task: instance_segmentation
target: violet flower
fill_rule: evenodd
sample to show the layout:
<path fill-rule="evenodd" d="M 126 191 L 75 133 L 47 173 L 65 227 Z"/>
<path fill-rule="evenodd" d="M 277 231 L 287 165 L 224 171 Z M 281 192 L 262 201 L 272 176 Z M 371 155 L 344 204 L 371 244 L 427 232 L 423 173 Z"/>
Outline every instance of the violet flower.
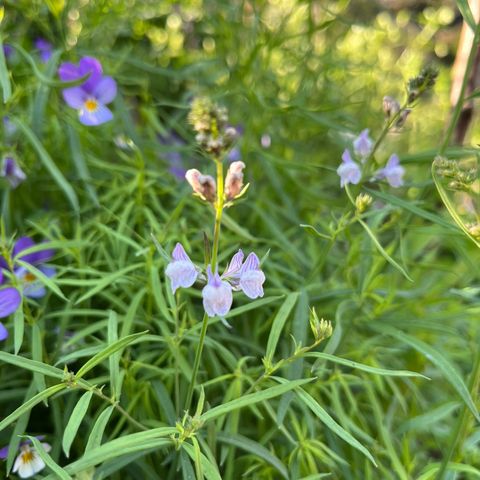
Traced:
<path fill-rule="evenodd" d="M 197 267 L 192 262 L 181 244 L 177 243 L 172 253 L 172 261 L 167 266 L 165 271 L 166 275 L 170 278 L 172 291 L 174 294 L 179 287 L 188 288 L 194 284 L 199 274 Z"/>
<path fill-rule="evenodd" d="M 52 44 L 45 39 L 40 37 L 38 37 L 35 41 L 34 43 L 35 47 L 39 52 L 42 63 L 47 63 L 50 59 L 52 55 L 53 48 Z"/>
<path fill-rule="evenodd" d="M 233 290 L 237 291 L 242 290 L 246 296 L 252 299 L 264 296 L 263 285 L 265 281 L 265 276 L 263 272 L 260 268 L 260 262 L 257 255 L 253 252 L 250 253 L 243 264 L 244 252 L 240 249 L 233 257 L 224 273 L 222 275 L 222 279 L 228 280 L 232 286 Z"/>
<path fill-rule="evenodd" d="M 7 44 L 4 44 L 3 47 L 4 58 L 8 60 L 13 54 L 13 47 Z"/>
<path fill-rule="evenodd" d="M 182 157 L 180 152 L 176 149 L 183 146 L 185 143 L 175 132 L 171 132 L 166 135 L 160 135 L 158 136 L 160 143 L 169 149 L 165 152 L 161 152 L 166 159 L 170 165 L 169 172 L 173 175 L 178 179 L 183 181 L 185 177 L 186 171 L 184 167 Z"/>
<path fill-rule="evenodd" d="M 27 178 L 26 175 L 15 160 L 14 158 L 10 157 L 4 157 L 2 164 L 0 168 L 0 177 L 5 178 L 13 189 L 17 188 L 19 185 L 21 183 Z"/>
<path fill-rule="evenodd" d="M 62 81 L 74 81 L 88 74 L 88 79 L 80 86 L 66 88 L 62 92 L 65 102 L 71 107 L 78 111 L 80 122 L 88 126 L 96 126 L 109 121 L 113 118 L 112 112 L 105 105 L 111 103 L 115 98 L 117 91 L 117 86 L 115 80 L 109 76 L 103 76 L 102 71 L 102 67 L 99 61 L 92 57 L 83 57 L 80 61 L 78 66 L 71 63 L 62 63 L 59 68 L 58 72 L 59 76 Z"/>
<path fill-rule="evenodd" d="M 369 137 L 369 129 L 364 129 L 359 135 L 353 142 L 353 145 L 355 154 L 362 158 L 362 163 L 369 156 L 372 150 L 373 146 L 373 141 Z"/>
<path fill-rule="evenodd" d="M 390 186 L 396 188 L 400 187 L 404 184 L 403 179 L 404 174 L 405 170 L 400 164 L 400 160 L 397 154 L 392 154 L 388 160 L 386 166 L 378 171 L 375 176 L 378 179 L 386 179 Z"/>
<path fill-rule="evenodd" d="M 232 288 L 230 284 L 226 281 L 222 280 L 217 271 L 213 275 L 210 265 L 207 268 L 207 285 L 202 289 L 203 305 L 208 316 L 213 317 L 216 315 L 223 317 L 229 312 L 233 301 Z"/>
<path fill-rule="evenodd" d="M 15 312 L 21 304 L 21 295 L 17 289 L 13 287 L 0 288 L 0 318 L 4 318 Z M 8 331 L 4 325 L 0 321 L 0 341 L 4 340 L 9 337 Z M 0 268 L 0 285 L 4 284 L 3 283 L 3 273 Z"/>
<path fill-rule="evenodd" d="M 362 174 L 359 166 L 352 158 L 349 150 L 347 148 L 342 155 L 342 163 L 337 169 L 337 173 L 340 177 L 340 186 L 343 187 L 347 184 L 351 183 L 356 185 L 360 182 Z"/>

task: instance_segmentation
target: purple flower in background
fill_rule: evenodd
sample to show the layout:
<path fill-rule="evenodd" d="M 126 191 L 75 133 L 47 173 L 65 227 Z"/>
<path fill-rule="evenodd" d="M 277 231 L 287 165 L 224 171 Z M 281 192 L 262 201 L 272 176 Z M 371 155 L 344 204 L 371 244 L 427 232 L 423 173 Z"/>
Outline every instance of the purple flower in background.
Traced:
<path fill-rule="evenodd" d="M 234 146 L 229 152 L 226 157 L 227 161 L 234 163 L 233 162 L 241 161 L 242 157 L 240 149 L 238 146 Z"/>
<path fill-rule="evenodd" d="M 80 61 L 78 66 L 71 63 L 62 63 L 59 68 L 58 72 L 59 76 L 62 81 L 74 81 L 88 74 L 90 75 L 85 82 L 79 86 L 66 88 L 62 91 L 65 102 L 71 107 L 78 110 L 80 123 L 90 126 L 96 126 L 109 121 L 113 118 L 113 114 L 105 105 L 111 103 L 115 98 L 117 91 L 117 86 L 115 80 L 109 76 L 103 76 L 102 71 L 102 67 L 99 61 L 92 57 L 83 57 Z"/>
<path fill-rule="evenodd" d="M 261 146 L 266 149 L 270 148 L 271 144 L 271 139 L 270 135 L 266 133 L 261 136 Z"/>
<path fill-rule="evenodd" d="M 240 249 L 233 257 L 221 278 L 229 281 L 235 291 L 242 290 L 246 296 L 252 299 L 264 296 L 263 285 L 265 281 L 265 276 L 263 272 L 260 268 L 260 262 L 257 255 L 253 252 L 250 253 L 243 264 L 244 253 Z"/>
<path fill-rule="evenodd" d="M 388 160 L 386 166 L 378 171 L 376 174 L 376 178 L 381 179 L 386 179 L 390 186 L 396 188 L 400 187 L 404 184 L 403 179 L 405 169 L 400 165 L 400 161 L 398 155 L 392 154 Z"/>
<path fill-rule="evenodd" d="M 173 175 L 178 179 L 183 181 L 185 177 L 186 171 L 183 165 L 182 157 L 178 149 L 185 145 L 185 143 L 175 132 L 171 132 L 166 135 L 159 135 L 158 137 L 160 142 L 163 146 L 167 147 L 166 151 L 162 153 L 170 165 L 169 172 Z"/>
<path fill-rule="evenodd" d="M 363 161 L 369 156 L 372 150 L 373 146 L 373 141 L 369 137 L 369 129 L 364 129 L 359 135 L 353 142 L 354 151 L 356 155 L 360 156 Z"/>
<path fill-rule="evenodd" d="M 223 317 L 229 312 L 233 301 L 232 288 L 230 284 L 226 281 L 222 280 L 217 271 L 213 274 L 210 266 L 207 267 L 207 285 L 202 289 L 203 305 L 208 316 L 212 317 L 216 315 Z"/>
<path fill-rule="evenodd" d="M 35 47 L 39 52 L 41 61 L 44 63 L 48 62 L 52 55 L 53 48 L 52 44 L 45 39 L 40 37 L 36 39 L 34 43 Z"/>
<path fill-rule="evenodd" d="M 188 288 L 194 284 L 199 274 L 199 272 L 197 268 L 190 259 L 181 244 L 177 243 L 172 253 L 172 261 L 167 266 L 165 271 L 166 275 L 170 278 L 172 291 L 174 293 L 179 287 Z"/>
<path fill-rule="evenodd" d="M 12 122 L 8 116 L 4 116 L 3 119 L 3 128 L 5 137 L 7 138 L 12 136 L 16 133 L 17 129 L 16 125 Z"/>
<path fill-rule="evenodd" d="M 15 312 L 21 304 L 21 296 L 19 292 L 16 288 L 12 287 L 6 287 L 0 289 L 0 318 L 4 318 Z M 4 325 L 0 321 L 0 342 L 8 338 L 8 332 Z M 0 285 L 4 284 L 3 283 L 3 273 L 0 269 Z"/>
<path fill-rule="evenodd" d="M 359 165 L 351 158 L 351 154 L 347 148 L 342 155 L 342 163 L 337 169 L 337 173 L 340 177 L 340 186 L 343 187 L 347 184 L 357 184 L 360 182 L 362 174 Z"/>
<path fill-rule="evenodd" d="M 12 57 L 13 51 L 13 47 L 7 44 L 4 44 L 3 47 L 3 51 L 4 55 L 7 60 Z"/>
<path fill-rule="evenodd" d="M 5 178 L 13 189 L 15 188 L 27 178 L 26 175 L 15 160 L 14 158 L 10 157 L 4 157 L 2 164 L 0 168 L 0 177 Z"/>

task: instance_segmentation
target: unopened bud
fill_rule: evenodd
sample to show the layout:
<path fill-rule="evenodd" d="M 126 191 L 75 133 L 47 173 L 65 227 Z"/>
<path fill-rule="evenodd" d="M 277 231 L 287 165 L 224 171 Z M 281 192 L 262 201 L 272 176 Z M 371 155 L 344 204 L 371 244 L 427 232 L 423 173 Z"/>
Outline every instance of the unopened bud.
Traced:
<path fill-rule="evenodd" d="M 239 195 L 243 187 L 243 169 L 245 168 L 245 164 L 241 161 L 238 161 L 231 163 L 226 176 L 225 185 L 225 193 L 227 200 L 232 200 Z"/>
<path fill-rule="evenodd" d="M 355 204 L 356 208 L 359 213 L 361 213 L 365 212 L 372 203 L 373 199 L 369 194 L 361 193 L 356 197 Z"/>
<path fill-rule="evenodd" d="M 196 169 L 191 169 L 186 172 L 185 177 L 188 182 L 191 186 L 194 192 L 198 195 L 203 199 L 211 203 L 215 202 L 216 198 L 216 186 L 215 181 L 212 176 L 208 175 L 204 175 Z"/>
<path fill-rule="evenodd" d="M 475 238 L 478 239 L 480 239 L 480 224 L 476 223 L 472 223 L 472 224 L 467 225 L 468 230 L 471 235 Z"/>
<path fill-rule="evenodd" d="M 390 96 L 385 96 L 383 99 L 383 109 L 386 116 L 388 118 L 395 116 L 400 110 L 400 106 L 397 100 L 394 98 Z"/>
<path fill-rule="evenodd" d="M 331 336 L 333 332 L 333 328 L 330 321 L 322 319 L 319 319 L 314 308 L 311 311 L 309 320 L 311 329 L 314 336 L 316 342 L 319 342 Z"/>

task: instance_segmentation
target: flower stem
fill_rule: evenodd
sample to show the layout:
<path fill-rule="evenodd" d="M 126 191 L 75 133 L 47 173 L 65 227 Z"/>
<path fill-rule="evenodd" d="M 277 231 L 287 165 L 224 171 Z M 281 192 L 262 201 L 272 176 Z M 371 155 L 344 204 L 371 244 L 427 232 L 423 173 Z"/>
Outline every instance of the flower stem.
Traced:
<path fill-rule="evenodd" d="M 222 215 L 224 204 L 224 189 L 223 164 L 220 159 L 215 159 L 217 170 L 217 196 L 215 204 L 215 219 L 211 267 L 213 274 L 216 270 L 217 266 L 218 249 Z M 208 315 L 205 313 L 203 318 L 200 336 L 195 356 L 191 379 L 186 397 L 185 408 L 187 412 L 190 408 L 191 404 L 202 353 L 208 325 Z"/>
<path fill-rule="evenodd" d="M 196 381 L 197 374 L 199 369 L 200 361 L 202 353 L 208 325 L 208 315 L 205 313 L 203 317 L 201 333 L 200 334 L 199 342 L 197 346 L 192 373 L 192 375 L 187 394 L 184 411 L 189 411 L 191 404 Z"/>

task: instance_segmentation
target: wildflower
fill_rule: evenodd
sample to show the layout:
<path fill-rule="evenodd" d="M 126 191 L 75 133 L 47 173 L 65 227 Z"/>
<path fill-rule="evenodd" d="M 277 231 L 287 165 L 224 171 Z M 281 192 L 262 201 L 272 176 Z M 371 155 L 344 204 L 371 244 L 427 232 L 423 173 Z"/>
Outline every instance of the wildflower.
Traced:
<path fill-rule="evenodd" d="M 35 242 L 30 237 L 20 237 L 14 245 L 12 256 L 24 262 L 34 266 L 47 277 L 52 278 L 56 273 L 56 269 L 44 264 L 51 259 L 54 254 L 53 249 L 45 249 L 37 252 L 21 255 L 21 252 L 35 246 Z M 27 297 L 32 298 L 40 298 L 46 295 L 45 285 L 24 267 L 14 265 L 13 272 L 22 288 L 22 294 Z M 5 259 L 0 256 L 0 268 L 8 269 L 8 265 Z M 6 290 L 8 289 L 0 290 L 0 295 Z M 14 293 L 10 293 L 11 299 Z"/>
<path fill-rule="evenodd" d="M 170 165 L 169 172 L 177 178 L 177 179 L 181 180 L 185 179 L 186 171 L 183 165 L 182 157 L 178 149 L 182 147 L 185 143 L 175 132 L 171 132 L 165 135 L 160 135 L 158 136 L 160 143 L 164 146 L 168 148 L 165 152 L 162 152 L 164 156 Z"/>
<path fill-rule="evenodd" d="M 102 67 L 99 61 L 92 57 L 83 57 L 80 61 L 78 66 L 71 63 L 62 63 L 59 68 L 58 72 L 59 76 L 62 81 L 74 81 L 88 74 L 88 79 L 80 86 L 65 88 L 62 93 L 65 101 L 70 107 L 78 110 L 80 122 L 88 126 L 96 126 L 109 121 L 113 118 L 113 114 L 105 105 L 111 103 L 115 98 L 117 91 L 117 86 L 115 80 L 109 76 L 103 76 L 102 71 Z"/>
<path fill-rule="evenodd" d="M 213 177 L 209 175 L 204 175 L 196 169 L 190 169 L 186 172 L 185 177 L 195 193 L 205 200 L 212 203 L 215 202 L 216 196 L 216 185 L 215 181 Z"/>
<path fill-rule="evenodd" d="M 31 441 L 28 440 L 21 443 L 19 449 L 19 454 L 16 458 L 13 467 L 13 473 L 17 473 L 20 478 L 28 478 L 35 475 L 45 468 L 45 464 L 38 454 L 36 450 L 32 445 Z M 6 459 L 8 456 L 9 447 L 5 447 L 0 450 L 0 459 Z M 42 442 L 42 446 L 47 453 L 52 449 L 49 443 Z M 37 439 L 41 440 L 44 436 L 38 436 Z"/>
<path fill-rule="evenodd" d="M 0 170 L 0 177 L 5 178 L 13 189 L 17 188 L 19 185 L 21 183 L 27 178 L 26 175 L 15 160 L 14 158 L 10 157 L 4 157 Z"/>
<path fill-rule="evenodd" d="M 392 154 L 388 160 L 386 166 L 378 171 L 376 174 L 376 178 L 381 179 L 385 178 L 391 187 L 398 188 L 404 184 L 403 180 L 403 176 L 406 170 L 400 165 L 400 161 L 398 155 Z"/>
<path fill-rule="evenodd" d="M 387 118 L 394 117 L 400 110 L 400 105 L 398 101 L 394 98 L 390 96 L 386 96 L 384 97 L 383 98 L 383 109 L 385 114 Z"/>
<path fill-rule="evenodd" d="M 21 296 L 19 292 L 16 288 L 12 287 L 7 287 L 0 289 L 0 318 L 4 318 L 15 312 L 21 304 Z M 4 325 L 0 321 L 0 342 L 8 338 L 8 332 Z M 3 282 L 3 273 L 0 269 L 0 286 Z"/>
<path fill-rule="evenodd" d="M 222 280 L 217 271 L 212 275 L 211 265 L 207 267 L 207 285 L 202 289 L 203 305 L 208 316 L 212 317 L 216 315 L 223 317 L 229 312 L 233 301 L 232 288 L 230 284 L 226 281 Z"/>
<path fill-rule="evenodd" d="M 364 129 L 359 135 L 353 142 L 353 145 L 355 154 L 361 157 L 362 161 L 366 159 L 370 154 L 372 150 L 373 145 L 373 141 L 369 137 L 369 129 Z"/>
<path fill-rule="evenodd" d="M 36 49 L 38 50 L 40 54 L 40 58 L 43 63 L 47 63 L 51 57 L 52 55 L 53 48 L 52 44 L 45 39 L 40 37 L 35 40 L 34 44 Z"/>
<path fill-rule="evenodd" d="M 266 149 L 270 148 L 271 144 L 271 139 L 270 135 L 265 133 L 261 137 L 261 146 L 265 149 Z"/>
<path fill-rule="evenodd" d="M 356 197 L 355 201 L 355 205 L 358 212 L 358 213 L 362 213 L 366 211 L 371 204 L 373 200 L 372 198 L 369 194 L 361 193 Z"/>
<path fill-rule="evenodd" d="M 343 187 L 347 184 L 357 184 L 360 182 L 362 174 L 359 165 L 351 158 L 351 154 L 347 148 L 342 155 L 342 163 L 337 169 L 337 173 L 340 177 L 340 186 Z"/>
<path fill-rule="evenodd" d="M 225 181 L 225 193 L 227 200 L 232 200 L 238 196 L 242 190 L 243 186 L 243 169 L 245 168 L 245 164 L 241 161 L 236 161 L 231 164 L 228 170 Z"/>
<path fill-rule="evenodd" d="M 199 274 L 197 267 L 192 262 L 181 244 L 177 243 L 172 253 L 172 261 L 167 266 L 165 271 L 166 275 L 170 278 L 172 291 L 174 293 L 179 287 L 188 288 L 194 284 Z"/>
<path fill-rule="evenodd" d="M 397 121 L 395 123 L 395 127 L 398 128 L 402 128 L 405 123 L 412 110 L 407 108 L 403 110 L 402 110 Z"/>
<path fill-rule="evenodd" d="M 12 122 L 8 116 L 4 116 L 3 119 L 3 126 L 4 134 L 7 139 L 12 136 L 16 133 L 17 129 L 16 125 Z"/>
<path fill-rule="evenodd" d="M 233 290 L 237 291 L 242 290 L 246 296 L 252 299 L 264 296 L 263 285 L 265 281 L 265 276 L 263 272 L 260 268 L 260 262 L 257 255 L 253 252 L 250 253 L 244 263 L 243 262 L 244 255 L 242 250 L 240 249 L 233 257 L 224 273 L 222 274 L 221 278 L 227 280 L 232 286 Z"/>

